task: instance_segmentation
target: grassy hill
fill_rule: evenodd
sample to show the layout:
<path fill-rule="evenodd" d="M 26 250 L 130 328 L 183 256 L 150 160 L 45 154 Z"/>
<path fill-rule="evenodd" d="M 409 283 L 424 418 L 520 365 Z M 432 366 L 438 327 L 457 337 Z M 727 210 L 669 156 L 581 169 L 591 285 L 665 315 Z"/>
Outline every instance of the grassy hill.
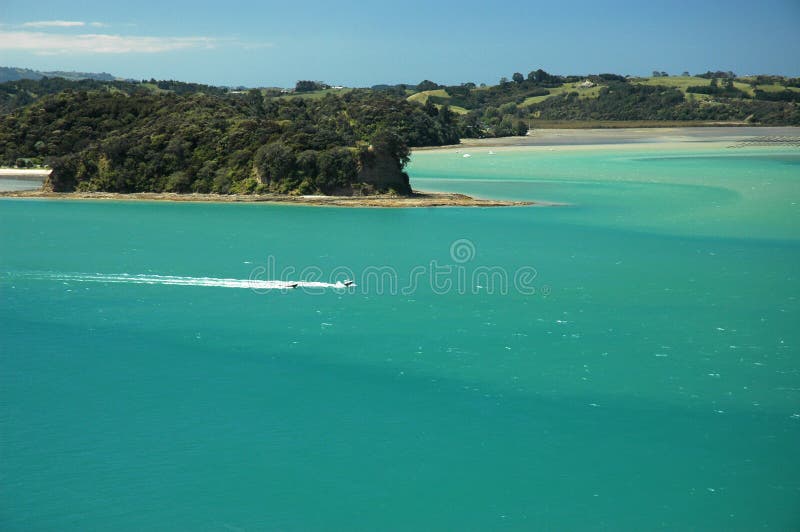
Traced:
<path fill-rule="evenodd" d="M 579 76 L 554 76 L 540 70 L 529 74 L 526 79 L 516 75 L 513 81 L 503 80 L 497 85 L 477 87 L 473 84 L 442 86 L 426 80 L 408 95 L 408 100 L 423 105 L 447 106 L 459 115 L 463 136 L 500 136 L 524 134 L 525 124 L 546 122 L 564 125 L 571 123 L 578 127 L 610 127 L 634 124 L 697 125 L 715 124 L 800 125 L 800 84 L 797 80 L 774 76 L 759 76 L 730 79 L 723 77 L 713 81 L 708 74 L 701 76 L 626 77 L 610 74 Z"/>
<path fill-rule="evenodd" d="M 549 88 L 549 94 L 545 95 L 528 97 L 523 101 L 521 105 L 526 106 L 530 106 L 544 101 L 552 97 L 567 93 L 573 92 L 577 93 L 580 98 L 598 98 L 601 89 L 607 85 L 595 85 L 594 87 L 586 88 L 579 87 L 580 83 L 565 83 L 557 87 Z"/>
<path fill-rule="evenodd" d="M 352 88 L 329 88 L 320 90 L 304 92 L 299 92 L 283 93 L 277 96 L 286 99 L 304 98 L 311 99 L 319 99 L 323 98 L 327 95 L 342 95 L 355 90 Z"/>
<path fill-rule="evenodd" d="M 422 91 L 415 93 L 408 97 L 408 101 L 419 103 L 425 105 L 429 100 L 440 109 L 446 105 L 455 113 L 461 115 L 467 114 L 469 111 L 463 107 L 455 105 L 451 105 L 451 96 L 445 89 L 436 89 L 434 90 Z"/>

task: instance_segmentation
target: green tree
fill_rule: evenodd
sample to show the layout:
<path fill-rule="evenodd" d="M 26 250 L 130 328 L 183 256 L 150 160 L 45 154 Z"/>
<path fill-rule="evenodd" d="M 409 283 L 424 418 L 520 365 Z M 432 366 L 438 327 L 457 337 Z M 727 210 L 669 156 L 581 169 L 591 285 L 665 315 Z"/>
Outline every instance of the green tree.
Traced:
<path fill-rule="evenodd" d="M 535 71 L 534 74 L 535 81 L 538 83 L 543 83 L 549 81 L 551 77 L 547 72 L 540 68 Z"/>
<path fill-rule="evenodd" d="M 435 104 L 428 98 L 425 103 L 424 108 L 425 113 L 431 117 L 435 117 L 439 115 L 439 111 Z"/>
<path fill-rule="evenodd" d="M 257 150 L 253 161 L 257 172 L 262 183 L 266 184 L 284 179 L 291 179 L 294 175 L 296 167 L 296 161 L 293 151 L 283 142 L 277 141 L 263 146 Z"/>
<path fill-rule="evenodd" d="M 440 86 L 436 83 L 429 80 L 424 80 L 416 86 L 416 90 L 421 92 L 424 91 L 437 90 Z"/>
<path fill-rule="evenodd" d="M 297 155 L 297 167 L 301 178 L 307 178 L 312 180 L 316 178 L 318 174 L 318 152 L 314 150 L 306 150 Z"/>
<path fill-rule="evenodd" d="M 322 82 L 306 80 L 301 80 L 296 83 L 295 90 L 297 92 L 310 92 L 319 90 L 323 90 L 329 88 L 329 85 Z"/>
<path fill-rule="evenodd" d="M 346 148 L 337 147 L 323 151 L 320 155 L 318 160 L 319 168 L 319 173 L 315 181 L 319 189 L 325 193 L 333 192 L 348 187 L 348 185 L 354 182 L 358 173 L 358 165 L 353 150 Z"/>
<path fill-rule="evenodd" d="M 402 138 L 396 131 L 388 129 L 380 129 L 371 139 L 370 144 L 376 154 L 382 154 L 396 160 L 400 169 L 404 168 L 410 159 L 410 149 Z"/>

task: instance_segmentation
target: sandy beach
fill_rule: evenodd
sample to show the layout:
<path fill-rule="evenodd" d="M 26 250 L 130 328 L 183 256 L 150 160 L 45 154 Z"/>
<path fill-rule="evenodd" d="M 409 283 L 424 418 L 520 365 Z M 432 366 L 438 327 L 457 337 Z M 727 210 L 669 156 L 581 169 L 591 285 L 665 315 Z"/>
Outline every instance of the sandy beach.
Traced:
<path fill-rule="evenodd" d="M 60 193 L 37 190 L 0 192 L 0 198 L 24 198 L 66 200 L 162 201 L 179 202 L 255 203 L 319 206 L 392 208 L 425 207 L 498 207 L 521 206 L 550 206 L 555 204 L 523 201 L 511 201 L 479 199 L 460 194 L 416 192 L 413 196 L 318 196 L 256 195 L 181 194 L 171 193 L 132 193 L 128 194 L 101 192 L 80 192 Z"/>
<path fill-rule="evenodd" d="M 445 206 L 464 207 L 496 207 L 533 205 L 532 202 L 489 200 L 479 199 L 460 194 L 416 192 L 408 197 L 383 195 L 367 196 L 327 196 L 319 195 L 293 196 L 266 194 L 260 195 L 179 194 L 175 193 L 132 193 L 128 194 L 104 192 L 77 192 L 61 193 L 29 188 L 22 189 L 4 190 L 0 189 L 0 198 L 31 198 L 67 200 L 161 201 L 183 202 L 256 203 L 265 203 L 322 206 L 393 208 L 416 207 L 441 207 Z M 41 184 L 51 171 L 50 169 L 30 169 L 0 168 L 0 180 L 31 181 L 33 185 L 37 183 Z"/>
<path fill-rule="evenodd" d="M 462 150 L 470 148 L 521 148 L 540 147 L 550 149 L 572 149 L 587 148 L 596 149 L 606 146 L 613 146 L 617 149 L 626 145 L 634 147 L 644 144 L 662 145 L 662 147 L 690 147 L 699 143 L 705 146 L 716 144 L 720 147 L 740 147 L 764 145 L 773 145 L 800 146 L 800 127 L 745 127 L 674 127 L 652 128 L 546 129 L 532 129 L 527 136 L 478 139 L 463 139 L 461 144 L 441 147 L 415 148 L 414 151 Z"/>
<path fill-rule="evenodd" d="M 3 177 L 19 179 L 29 179 L 27 178 L 42 180 L 50 174 L 51 169 L 28 169 L 6 168 L 0 168 L 0 177 Z"/>

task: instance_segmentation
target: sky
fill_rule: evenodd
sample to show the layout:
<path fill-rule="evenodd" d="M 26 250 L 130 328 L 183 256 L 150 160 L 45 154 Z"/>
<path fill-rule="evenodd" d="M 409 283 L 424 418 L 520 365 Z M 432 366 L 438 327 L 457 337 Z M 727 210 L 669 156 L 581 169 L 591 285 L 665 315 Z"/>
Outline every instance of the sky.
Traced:
<path fill-rule="evenodd" d="M 763 73 L 800 76 L 800 0 L 733 0 L 541 1 L 409 0 L 394 2 L 339 0 L 272 1 L 226 0 L 138 0 L 134 2 L 96 1 L 0 0 L 0 65 L 47 70 L 104 71 L 127 79 L 172 79 L 230 86 L 293 86 L 298 79 L 322 80 L 334 85 L 365 86 L 381 83 L 417 83 L 424 79 L 449 84 L 469 82 L 494 84 L 502 77 L 542 68 L 550 73 L 579 75 L 608 72 L 626 75 L 648 75 L 655 70 L 676 74 L 730 69 L 740 75 Z"/>

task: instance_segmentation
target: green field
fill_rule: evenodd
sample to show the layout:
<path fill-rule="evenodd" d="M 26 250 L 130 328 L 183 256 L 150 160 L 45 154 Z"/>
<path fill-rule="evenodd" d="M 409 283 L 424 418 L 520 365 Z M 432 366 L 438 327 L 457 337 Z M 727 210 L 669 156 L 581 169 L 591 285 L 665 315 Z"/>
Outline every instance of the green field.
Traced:
<path fill-rule="evenodd" d="M 457 114 L 461 115 L 469 113 L 469 110 L 465 108 L 458 106 L 450 105 L 449 108 L 451 111 Z M 441 109 L 443 106 L 440 104 L 436 104 L 437 108 Z"/>
<path fill-rule="evenodd" d="M 800 88 L 796 87 L 786 87 L 782 85 L 778 84 L 763 84 L 757 86 L 757 88 L 766 92 L 781 92 L 784 90 L 788 90 L 796 92 L 800 92 Z"/>
<path fill-rule="evenodd" d="M 543 101 L 553 96 L 567 92 L 578 92 L 581 98 L 595 98 L 599 95 L 600 89 L 604 86 L 600 85 L 586 89 L 581 89 L 577 88 L 577 84 L 565 84 L 559 87 L 553 88 L 549 88 L 550 94 L 541 96 L 528 97 L 520 106 L 528 106 Z M 445 89 L 439 89 L 435 90 L 423 91 L 414 94 L 408 97 L 408 101 L 417 102 L 424 105 L 430 97 L 434 97 L 438 99 L 448 100 L 452 97 L 447 93 Z M 451 110 L 458 114 L 465 114 L 469 112 L 467 109 L 456 106 L 450 106 Z M 486 90 L 486 88 L 476 88 L 472 91 Z M 442 107 L 438 103 L 437 107 Z"/>
<path fill-rule="evenodd" d="M 654 86 L 664 86 L 677 88 L 686 94 L 689 86 L 709 86 L 712 80 L 703 78 L 690 76 L 675 76 L 673 77 L 643 78 L 636 78 L 632 82 Z M 752 87 L 746 83 L 737 81 L 733 83 L 735 87 L 743 91 L 752 97 L 754 95 Z"/>
<path fill-rule="evenodd" d="M 334 89 L 332 88 L 323 90 L 286 94 L 279 97 L 287 99 L 300 98 L 319 99 L 329 94 L 336 95 L 342 95 L 355 89 L 350 88 Z"/>
<path fill-rule="evenodd" d="M 433 90 L 419 92 L 408 97 L 408 101 L 417 102 L 421 104 L 426 104 L 428 100 L 431 96 L 444 99 L 450 99 L 450 95 L 443 89 L 439 89 Z"/>
<path fill-rule="evenodd" d="M 687 102 L 704 102 L 704 105 L 715 105 L 718 100 L 714 95 L 702 94 L 688 92 L 689 88 L 695 86 L 708 86 L 712 83 L 710 79 L 692 76 L 666 76 L 664 77 L 650 77 L 628 78 L 628 82 L 633 85 L 646 85 L 652 87 L 660 86 L 680 90 Z M 581 88 L 582 81 L 566 83 L 556 87 L 548 88 L 549 94 L 529 97 L 523 99 L 517 104 L 519 108 L 526 108 L 564 94 L 576 93 L 580 99 L 593 99 L 599 97 L 603 89 L 609 87 L 609 83 L 602 83 L 590 88 Z M 408 101 L 425 104 L 432 100 L 437 107 L 441 108 L 453 100 L 444 87 L 438 89 L 411 93 L 407 98 Z M 786 87 L 777 83 L 771 84 L 751 85 L 755 78 L 746 78 L 734 82 L 734 86 L 748 97 L 754 98 L 756 89 L 771 92 L 778 92 L 786 90 L 800 91 L 800 88 Z M 470 113 L 469 109 L 457 106 L 450 105 L 451 110 L 460 115 Z M 474 87 L 471 92 L 486 91 L 492 87 Z M 498 107 L 505 101 L 501 98 L 500 103 L 488 104 Z M 523 95 L 534 93 L 533 89 L 521 93 Z M 691 125 L 698 125 L 693 120 Z"/>
<path fill-rule="evenodd" d="M 434 97 L 438 99 L 450 100 L 451 96 L 447 93 L 445 89 L 437 89 L 435 90 L 423 91 L 413 94 L 407 98 L 408 101 L 415 102 L 425 105 L 430 97 Z M 466 114 L 470 111 L 462 107 L 450 105 L 449 109 L 455 113 L 461 115 Z M 439 103 L 435 103 L 437 108 L 441 109 L 444 105 Z"/>
<path fill-rule="evenodd" d="M 664 86 L 677 88 L 686 94 L 689 86 L 709 86 L 712 80 L 699 77 L 687 76 L 670 76 L 672 77 L 644 78 L 633 78 L 631 81 L 635 83 L 654 86 Z M 787 89 L 800 92 L 800 88 L 791 87 L 787 87 L 777 84 L 764 84 L 754 87 L 767 92 L 779 92 Z M 754 88 L 748 83 L 739 81 L 735 81 L 734 86 L 752 97 L 754 96 Z M 706 95 L 694 94 L 698 98 Z"/>
<path fill-rule="evenodd" d="M 689 86 L 706 86 L 710 84 L 710 80 L 708 79 L 690 76 L 675 76 L 671 77 L 659 77 L 637 78 L 632 78 L 631 82 L 645 85 L 656 86 L 664 86 L 677 88 L 685 93 Z"/>
<path fill-rule="evenodd" d="M 572 83 L 568 84 L 564 84 L 559 87 L 553 88 L 549 88 L 550 94 L 546 95 L 529 97 L 520 106 L 528 106 L 539 103 L 551 97 L 570 92 L 577 92 L 580 98 L 597 98 L 604 85 L 599 85 L 589 88 L 578 88 L 579 83 Z"/>

